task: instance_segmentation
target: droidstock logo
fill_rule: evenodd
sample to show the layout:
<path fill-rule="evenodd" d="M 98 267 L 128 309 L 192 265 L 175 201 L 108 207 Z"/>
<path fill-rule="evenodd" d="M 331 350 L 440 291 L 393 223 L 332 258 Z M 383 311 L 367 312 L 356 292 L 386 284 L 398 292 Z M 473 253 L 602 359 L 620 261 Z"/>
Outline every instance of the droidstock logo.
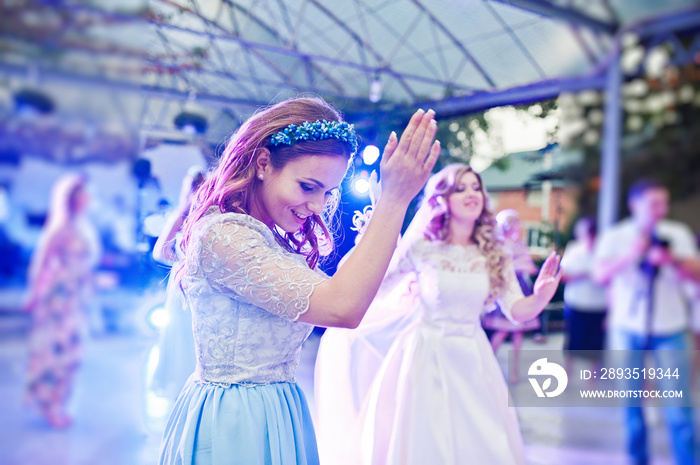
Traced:
<path fill-rule="evenodd" d="M 562 366 L 556 363 L 547 361 L 547 358 L 541 358 L 532 363 L 528 371 L 529 380 L 538 397 L 555 397 L 561 394 L 565 389 L 568 383 L 568 377 L 566 372 Z M 552 382 L 552 378 L 556 378 L 557 382 L 556 389 L 550 390 Z M 546 377 L 541 387 L 537 377 Z"/>

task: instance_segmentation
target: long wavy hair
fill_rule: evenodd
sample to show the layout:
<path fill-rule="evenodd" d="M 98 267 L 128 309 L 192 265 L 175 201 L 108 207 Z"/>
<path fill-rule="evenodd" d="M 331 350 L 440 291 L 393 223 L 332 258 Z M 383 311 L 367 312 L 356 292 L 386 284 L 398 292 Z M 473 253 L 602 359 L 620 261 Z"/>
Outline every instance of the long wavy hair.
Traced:
<path fill-rule="evenodd" d="M 189 214 L 183 226 L 182 250 L 186 250 L 196 224 L 213 205 L 222 213 L 231 212 L 249 214 L 253 196 L 258 183 L 256 175 L 256 161 L 262 149 L 268 149 L 272 166 L 277 169 L 283 168 L 289 161 L 302 156 L 332 154 L 344 157 L 350 163 L 354 154 L 350 143 L 334 139 L 300 141 L 290 145 L 271 145 L 271 137 L 292 124 L 299 125 L 306 121 L 313 122 L 317 120 L 342 121 L 342 115 L 321 98 L 295 98 L 277 104 L 257 112 L 232 135 L 217 166 L 196 191 Z M 339 194 L 335 191 L 325 206 L 323 215 L 311 215 L 297 233 L 281 233 L 275 229 L 273 233 L 281 244 L 293 252 L 305 255 L 307 262 L 311 268 L 315 268 L 322 253 L 326 256 L 333 248 L 333 236 L 329 231 L 328 223 L 333 218 L 339 202 Z"/>
<path fill-rule="evenodd" d="M 49 210 L 46 221 L 42 228 L 36 250 L 32 258 L 28 274 L 30 281 L 34 280 L 38 275 L 48 248 L 53 238 L 58 232 L 71 225 L 81 228 L 81 224 L 77 224 L 80 213 L 78 202 L 80 202 L 79 196 L 87 187 L 87 178 L 81 173 L 68 173 L 59 178 L 52 187 Z"/>
<path fill-rule="evenodd" d="M 52 229 L 74 221 L 78 214 L 78 196 L 80 192 L 86 189 L 87 179 L 85 176 L 79 173 L 69 173 L 57 180 L 52 189 L 51 198 L 50 209 L 48 214 L 46 228 Z"/>
<path fill-rule="evenodd" d="M 502 295 L 506 287 L 505 270 L 510 260 L 507 250 L 503 247 L 503 240 L 498 232 L 495 217 L 486 188 L 483 183 L 481 176 L 468 165 L 460 163 L 455 163 L 447 166 L 431 177 L 425 187 L 421 208 L 428 210 L 428 215 L 423 233 L 425 238 L 432 241 L 445 241 L 449 239 L 449 226 L 450 216 L 447 201 L 448 197 L 455 191 L 457 183 L 466 173 L 472 172 L 477 177 L 484 200 L 484 206 L 481 214 L 476 221 L 474 229 L 471 237 L 485 258 L 490 283 L 489 296 L 486 302 L 487 306 L 491 306 L 498 297 Z"/>

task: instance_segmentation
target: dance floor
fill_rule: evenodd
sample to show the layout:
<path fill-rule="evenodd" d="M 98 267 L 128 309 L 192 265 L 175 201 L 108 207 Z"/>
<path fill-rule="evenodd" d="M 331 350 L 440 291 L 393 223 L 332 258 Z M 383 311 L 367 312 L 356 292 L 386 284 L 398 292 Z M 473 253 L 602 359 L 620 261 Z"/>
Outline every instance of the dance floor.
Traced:
<path fill-rule="evenodd" d="M 148 356 L 156 340 L 155 335 L 137 331 L 130 334 L 92 337 L 85 346 L 85 361 L 77 381 L 72 410 L 75 415 L 74 425 L 65 431 L 55 431 L 46 427 L 38 417 L 22 405 L 22 382 L 26 356 L 25 338 L 20 334 L 0 336 L 0 465 L 153 465 L 157 460 L 160 438 L 168 408 L 167 401 L 153 397 L 147 390 Z M 527 450 L 527 463 L 534 465 L 561 465 L 624 464 L 621 410 L 607 408 L 519 408 L 518 413 Z M 664 426 L 661 409 L 649 408 L 647 412 L 654 458 L 652 465 L 670 464 L 667 432 Z M 309 399 L 313 401 L 313 365 L 320 336 L 314 333 L 304 347 L 298 378 Z M 562 334 L 550 334 L 545 344 L 536 344 L 526 339 L 524 350 L 561 348 Z M 505 344 L 499 351 L 499 360 L 504 368 L 509 344 Z"/>

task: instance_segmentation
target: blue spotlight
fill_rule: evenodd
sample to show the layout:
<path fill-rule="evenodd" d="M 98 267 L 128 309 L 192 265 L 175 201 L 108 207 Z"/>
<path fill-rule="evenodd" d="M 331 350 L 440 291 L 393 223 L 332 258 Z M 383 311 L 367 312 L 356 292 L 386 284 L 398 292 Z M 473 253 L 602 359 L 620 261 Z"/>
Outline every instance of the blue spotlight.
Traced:
<path fill-rule="evenodd" d="M 160 330 L 164 328 L 169 322 L 170 316 L 166 310 L 163 305 L 158 305 L 149 310 L 146 316 L 146 320 L 151 327 L 156 330 Z"/>
<path fill-rule="evenodd" d="M 370 185 L 368 179 L 364 177 L 360 177 L 354 180 L 354 190 L 359 194 L 363 195 L 368 193 Z"/>
<path fill-rule="evenodd" d="M 369 145 L 364 148 L 362 156 L 363 162 L 367 165 L 371 165 L 376 162 L 380 155 L 379 148 L 373 145 Z"/>

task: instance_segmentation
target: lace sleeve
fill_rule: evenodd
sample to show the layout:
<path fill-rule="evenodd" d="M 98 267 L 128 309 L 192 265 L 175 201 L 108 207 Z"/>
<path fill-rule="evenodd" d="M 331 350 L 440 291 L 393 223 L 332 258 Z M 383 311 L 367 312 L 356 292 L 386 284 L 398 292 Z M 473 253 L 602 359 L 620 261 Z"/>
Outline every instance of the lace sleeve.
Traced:
<path fill-rule="evenodd" d="M 255 225 L 249 220 L 229 219 L 213 223 L 204 233 L 200 258 L 201 269 L 212 286 L 219 291 L 233 293 L 234 298 L 256 305 L 276 315 L 295 321 L 308 310 L 310 297 L 315 286 L 327 278 L 310 269 L 301 255 L 296 255 L 283 251 L 276 243 L 271 233 L 264 230 L 264 225 Z"/>
<path fill-rule="evenodd" d="M 511 262 L 504 270 L 506 285 L 503 293 L 497 300 L 497 301 L 502 312 L 509 320 L 517 324 L 519 323 L 513 319 L 511 310 L 515 302 L 525 297 L 524 296 L 519 282 L 517 278 L 513 264 Z"/>

